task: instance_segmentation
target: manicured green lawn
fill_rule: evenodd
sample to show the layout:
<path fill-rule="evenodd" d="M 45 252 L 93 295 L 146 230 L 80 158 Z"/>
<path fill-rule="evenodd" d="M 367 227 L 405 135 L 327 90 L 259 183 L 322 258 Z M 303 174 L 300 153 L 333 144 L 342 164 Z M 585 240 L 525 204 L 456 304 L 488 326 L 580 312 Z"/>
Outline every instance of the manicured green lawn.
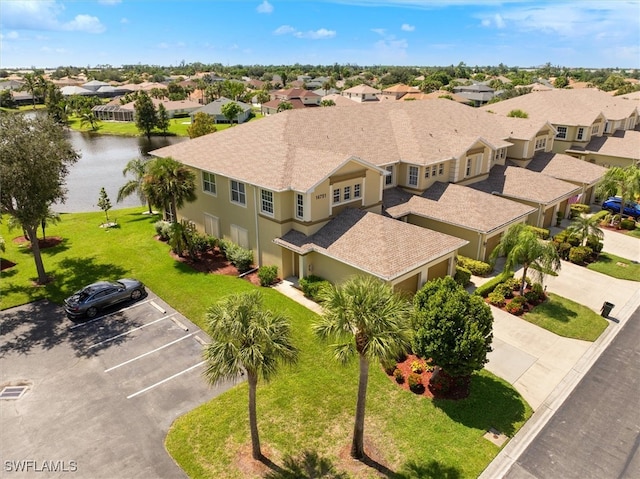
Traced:
<path fill-rule="evenodd" d="M 8 231 L 6 217 L 0 225 L 0 232 L 7 242 L 7 250 L 2 257 L 18 264 L 2 272 L 2 309 L 45 297 L 58 302 L 83 285 L 100 278 L 135 277 L 145 282 L 148 287 L 202 328 L 205 312 L 210 305 L 229 293 L 256 288 L 246 281 L 230 277 L 198 273 L 171 258 L 166 244 L 153 239 L 156 218 L 141 214 L 145 208 L 111 210 L 109 218 L 116 218 L 121 227 L 108 230 L 98 228 L 104 217 L 102 212 L 63 215 L 60 224 L 47 228 L 47 235 L 63 237 L 63 242 L 57 247 L 43 250 L 45 267 L 55 280 L 44 287 L 34 287 L 35 267 L 30 252 L 11 241 L 20 234 L 19 230 Z M 378 451 L 377 458 L 400 477 L 476 477 L 498 453 L 499 448 L 481 437 L 492 426 L 512 437 L 531 415 L 531 409 L 511 386 L 487 372 L 473 375 L 470 398 L 459 401 L 432 401 L 401 389 L 388 379 L 380 367 L 372 366 L 370 373 L 365 434 L 367 442 Z M 329 459 L 342 471 L 340 457 L 347 455 L 352 431 L 358 376 L 356 363 L 343 367 L 335 363 L 326 346 L 316 340 L 309 326 L 318 319 L 315 314 L 272 289 L 262 288 L 266 307 L 284 312 L 291 318 L 296 346 L 301 350 L 299 364 L 282 370 L 271 382 L 258 386 L 258 413 L 263 452 L 275 463 L 281 465 L 283 456 L 309 450 Z M 174 423 L 166 440 L 167 450 L 191 477 L 239 478 L 248 476 L 234 466 L 239 452 L 248 453 L 247 385 L 243 382 L 230 391 L 183 416 Z M 373 469 L 365 468 L 358 477 L 374 477 Z"/>
<path fill-rule="evenodd" d="M 640 238 L 640 228 L 636 228 L 636 229 L 629 232 L 628 235 L 635 237 Z"/>
<path fill-rule="evenodd" d="M 98 128 L 93 132 L 99 134 L 126 136 L 141 136 L 140 132 L 137 128 L 134 122 L 96 121 Z M 168 131 L 168 135 L 173 136 L 188 136 L 188 129 L 190 125 L 190 117 L 184 118 L 176 118 L 170 119 L 170 125 Z M 72 115 L 68 120 L 68 124 L 69 128 L 79 131 L 92 132 L 91 128 L 88 123 L 81 125 L 80 118 Z M 231 124 L 216 124 L 216 130 L 221 131 L 230 128 Z M 263 118 L 263 115 L 254 113 L 249 122 Z M 158 131 L 151 133 L 155 136 L 163 134 Z"/>
<path fill-rule="evenodd" d="M 604 318 L 586 307 L 568 299 L 551 293 L 547 301 L 537 306 L 530 312 L 523 315 L 523 319 L 561 336 L 589 341 L 595 341 L 606 328 L 608 323 Z"/>
<path fill-rule="evenodd" d="M 610 253 L 601 253 L 599 256 L 597 261 L 588 265 L 587 268 L 615 278 L 634 281 L 640 281 L 640 264 L 632 262 L 631 260 L 614 255 Z"/>

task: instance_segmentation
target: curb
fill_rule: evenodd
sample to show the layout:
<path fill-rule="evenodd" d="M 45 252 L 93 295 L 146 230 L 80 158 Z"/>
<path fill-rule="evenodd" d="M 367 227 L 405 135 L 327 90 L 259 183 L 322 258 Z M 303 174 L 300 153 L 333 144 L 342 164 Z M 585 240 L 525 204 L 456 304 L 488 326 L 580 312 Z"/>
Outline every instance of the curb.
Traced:
<path fill-rule="evenodd" d="M 478 479 L 498 479 L 504 477 L 516 462 L 525 449 L 529 446 L 555 413 L 569 396 L 574 389 L 604 351 L 610 344 L 634 312 L 640 305 L 640 287 L 620 310 L 617 323 L 612 323 L 584 354 L 545 400 L 521 429 L 507 444 L 480 475 Z"/>

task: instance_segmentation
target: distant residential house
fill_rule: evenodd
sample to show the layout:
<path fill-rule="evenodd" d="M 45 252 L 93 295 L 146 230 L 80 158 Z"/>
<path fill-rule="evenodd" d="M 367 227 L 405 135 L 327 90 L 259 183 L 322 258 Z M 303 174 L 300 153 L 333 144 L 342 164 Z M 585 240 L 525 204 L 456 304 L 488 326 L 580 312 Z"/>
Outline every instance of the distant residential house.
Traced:
<path fill-rule="evenodd" d="M 121 106 L 117 100 L 108 104 L 95 106 L 92 110 L 98 119 L 106 121 L 135 121 L 135 100 Z M 152 101 L 156 110 L 161 103 L 165 108 L 169 118 L 184 117 L 188 117 L 194 111 L 200 108 L 201 104 L 188 100 L 183 100 L 175 101 L 163 100 L 152 98 Z"/>
<path fill-rule="evenodd" d="M 337 93 L 334 93 L 323 96 L 321 102 L 326 100 L 327 101 L 333 101 L 336 106 L 358 106 L 360 103 L 351 100 Z"/>
<path fill-rule="evenodd" d="M 358 102 L 379 101 L 379 97 L 381 93 L 380 90 L 378 90 L 365 84 L 361 84 L 342 91 L 342 95 L 351 100 Z"/>
<path fill-rule="evenodd" d="M 475 106 L 480 106 L 485 104 L 491 100 L 494 96 L 494 89 L 486 85 L 478 83 L 479 84 L 465 85 L 461 85 L 453 87 L 453 92 L 472 101 Z"/>
<path fill-rule="evenodd" d="M 397 84 L 386 88 L 382 90 L 379 96 L 380 100 L 400 100 L 408 94 L 417 94 L 422 93 L 420 89 L 410 86 L 403 84 Z"/>
<path fill-rule="evenodd" d="M 105 87 L 112 86 L 108 83 L 96 80 L 92 80 L 81 85 L 83 89 L 89 90 L 95 92 L 99 89 L 103 87 Z"/>
<path fill-rule="evenodd" d="M 310 107 L 316 107 L 320 106 L 321 96 L 311 91 L 298 88 L 291 88 L 274 91 L 270 94 L 271 100 L 261 105 L 261 113 L 266 116 L 273 114 L 278 112 L 281 104 L 287 102 L 291 104 L 293 109 L 298 109 Z"/>
<path fill-rule="evenodd" d="M 95 91 L 86 89 L 82 87 L 78 86 L 66 86 L 61 88 L 60 87 L 61 94 L 64 96 L 80 95 L 83 96 L 95 96 Z"/>
<path fill-rule="evenodd" d="M 229 123 L 229 121 L 222 112 L 222 107 L 227 104 L 231 103 L 235 103 L 241 107 L 242 111 L 233 122 L 242 123 L 249 119 L 251 112 L 251 106 L 239 101 L 234 101 L 224 97 L 221 97 L 191 112 L 190 114 L 192 121 L 196 114 L 200 113 L 204 113 L 212 117 L 216 123 Z"/>

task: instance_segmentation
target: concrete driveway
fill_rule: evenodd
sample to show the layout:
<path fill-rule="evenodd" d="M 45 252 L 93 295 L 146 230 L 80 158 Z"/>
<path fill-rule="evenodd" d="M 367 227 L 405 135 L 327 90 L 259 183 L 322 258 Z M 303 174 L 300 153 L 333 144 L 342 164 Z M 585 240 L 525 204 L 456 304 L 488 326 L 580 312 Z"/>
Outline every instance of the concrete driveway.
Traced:
<path fill-rule="evenodd" d="M 87 323 L 75 324 L 68 320 L 60 307 L 45 300 L 1 312 L 0 388 L 26 386 L 25 392 L 17 399 L 0 399 L 1 477 L 41 477 L 116 478 L 186 478 L 164 449 L 165 436 L 174 419 L 229 388 L 231 383 L 210 388 L 203 378 L 202 347 L 208 336 L 154 295 L 150 293 L 144 300 Z"/>

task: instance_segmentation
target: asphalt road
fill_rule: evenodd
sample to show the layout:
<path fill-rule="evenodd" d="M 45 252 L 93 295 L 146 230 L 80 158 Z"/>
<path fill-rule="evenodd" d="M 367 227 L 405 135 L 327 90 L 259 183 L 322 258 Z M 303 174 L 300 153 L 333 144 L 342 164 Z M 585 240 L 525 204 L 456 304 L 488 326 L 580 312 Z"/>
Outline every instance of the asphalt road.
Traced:
<path fill-rule="evenodd" d="M 640 479 L 640 309 L 636 309 L 623 328 L 555 414 L 504 476 L 508 479 Z"/>
<path fill-rule="evenodd" d="M 0 478 L 53 478 L 68 477 L 93 479 L 134 478 L 187 478 L 166 452 L 164 442 L 169 427 L 176 418 L 232 386 L 228 383 L 211 388 L 202 377 L 202 343 L 208 341 L 207 335 L 150 292 L 148 298 L 86 323 L 75 324 L 68 320 L 60 307 L 47 301 L 41 301 L 4 311 L 0 314 L 0 392 L 7 386 L 27 385 L 27 389 L 19 399 L 0 399 Z"/>

